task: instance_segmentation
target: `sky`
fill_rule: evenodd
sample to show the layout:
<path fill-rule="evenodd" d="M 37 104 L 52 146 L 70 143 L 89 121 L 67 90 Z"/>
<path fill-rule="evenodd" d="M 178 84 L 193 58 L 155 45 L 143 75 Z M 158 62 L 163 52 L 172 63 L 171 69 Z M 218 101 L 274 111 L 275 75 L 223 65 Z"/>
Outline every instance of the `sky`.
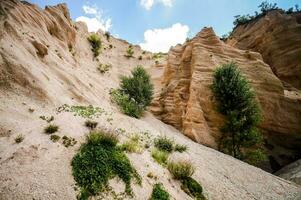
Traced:
<path fill-rule="evenodd" d="M 258 6 L 263 0 L 27 0 L 30 2 L 39 5 L 42 9 L 47 5 L 55 5 L 59 3 L 67 3 L 71 16 L 74 21 L 83 21 L 87 23 L 88 29 L 90 32 L 99 30 L 108 31 L 116 37 L 124 39 L 134 44 L 139 44 L 144 50 L 148 50 L 154 52 L 167 52 L 171 46 L 181 43 L 197 34 L 203 27 L 212 27 L 217 35 L 221 36 L 232 30 L 233 26 L 234 16 L 245 14 L 253 14 L 258 8 Z M 301 0 L 270 0 L 269 3 L 277 3 L 278 7 L 285 9 L 292 7 L 298 3 L 301 8 Z"/>

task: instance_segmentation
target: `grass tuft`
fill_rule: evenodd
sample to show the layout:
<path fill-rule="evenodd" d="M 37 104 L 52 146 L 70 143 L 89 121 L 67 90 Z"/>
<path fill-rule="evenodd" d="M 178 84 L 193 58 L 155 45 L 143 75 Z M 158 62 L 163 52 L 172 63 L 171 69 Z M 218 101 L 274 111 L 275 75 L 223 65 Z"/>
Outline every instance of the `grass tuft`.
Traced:
<path fill-rule="evenodd" d="M 99 123 L 94 121 L 88 120 L 86 121 L 85 122 L 85 126 L 92 130 L 96 128 L 98 124 Z"/>
<path fill-rule="evenodd" d="M 195 169 L 192 164 L 191 162 L 187 161 L 180 161 L 174 162 L 176 161 L 170 161 L 172 162 L 168 162 L 167 167 L 168 169 L 175 179 L 180 180 L 182 180 L 188 177 L 192 176 L 193 172 L 194 174 Z"/>
<path fill-rule="evenodd" d="M 126 142 L 121 145 L 121 149 L 129 153 L 142 153 L 143 149 L 143 148 L 140 143 L 140 139 L 139 135 L 135 135 L 133 136 L 126 141 Z"/>
<path fill-rule="evenodd" d="M 16 143 L 20 143 L 24 140 L 24 136 L 21 134 L 20 134 L 14 139 Z"/>
<path fill-rule="evenodd" d="M 168 160 L 169 153 L 165 151 L 161 151 L 155 148 L 154 148 L 151 153 L 152 156 L 156 162 L 164 166 L 167 164 L 167 160 Z"/>
<path fill-rule="evenodd" d="M 173 151 L 173 144 L 174 144 L 173 140 L 170 139 L 165 136 L 159 136 L 159 137 L 155 139 L 154 144 L 156 148 L 162 151 L 171 152 Z"/>
<path fill-rule="evenodd" d="M 44 133 L 48 134 L 52 134 L 58 131 L 59 127 L 55 125 L 51 125 L 47 126 L 44 130 Z"/>
<path fill-rule="evenodd" d="M 175 144 L 174 149 L 174 151 L 180 152 L 181 153 L 187 151 L 187 149 L 188 149 L 186 145 Z"/>
<path fill-rule="evenodd" d="M 55 135 L 51 135 L 50 137 L 50 141 L 51 139 L 54 143 L 57 142 L 60 138 L 60 136 L 53 134 Z"/>

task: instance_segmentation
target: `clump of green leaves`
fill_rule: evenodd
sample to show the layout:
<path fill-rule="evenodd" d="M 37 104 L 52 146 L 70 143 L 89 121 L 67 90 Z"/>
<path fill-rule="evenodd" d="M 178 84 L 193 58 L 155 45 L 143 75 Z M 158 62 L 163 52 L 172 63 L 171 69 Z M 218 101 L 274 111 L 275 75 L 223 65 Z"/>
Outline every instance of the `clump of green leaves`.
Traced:
<path fill-rule="evenodd" d="M 98 71 L 103 74 L 109 71 L 110 69 L 111 67 L 112 69 L 112 65 L 110 64 L 100 64 L 97 68 Z"/>
<path fill-rule="evenodd" d="M 60 138 L 60 136 L 54 134 L 50 136 L 50 140 L 54 141 L 52 142 L 57 142 Z"/>
<path fill-rule="evenodd" d="M 195 198 L 197 200 L 204 200 L 206 199 L 203 194 L 203 190 L 202 187 L 197 181 L 190 177 L 186 177 L 185 179 L 181 180 L 182 186 L 181 184 L 181 189 L 190 196 Z"/>
<path fill-rule="evenodd" d="M 215 71 L 212 89 L 214 97 L 218 104 L 218 109 L 220 113 L 226 116 L 226 122 L 222 130 L 223 134 L 221 140 L 219 149 L 225 153 L 229 154 L 236 158 L 243 160 L 249 159 L 246 155 L 250 153 L 255 148 L 260 149 L 262 142 L 262 136 L 257 129 L 257 127 L 261 120 L 261 114 L 259 106 L 255 98 L 255 94 L 247 80 L 240 72 L 235 63 L 229 63 L 221 66 Z M 262 158 L 261 156 L 256 158 Z"/>
<path fill-rule="evenodd" d="M 113 101 L 114 101 L 120 106 L 122 111 L 126 114 L 133 117 L 137 118 L 141 117 L 142 113 L 151 102 L 153 95 L 153 85 L 150 80 L 150 77 L 146 71 L 142 66 L 138 66 L 131 71 L 132 76 L 122 76 L 121 78 L 120 89 L 114 90 L 111 93 Z"/>
<path fill-rule="evenodd" d="M 169 194 L 165 189 L 162 184 L 157 183 L 157 185 L 156 183 L 153 187 L 153 189 L 150 200 L 168 200 L 170 199 L 170 195 Z"/>
<path fill-rule="evenodd" d="M 105 190 L 108 185 L 108 181 L 116 176 L 117 176 L 124 182 L 126 187 L 125 192 L 130 195 L 132 195 L 131 182 L 133 178 L 136 179 L 137 183 L 141 184 L 141 179 L 135 169 L 131 164 L 124 152 L 117 147 L 116 137 L 112 137 L 112 134 L 107 134 L 100 132 L 92 132 L 87 138 L 86 143 L 81 146 L 80 151 L 74 157 L 71 164 L 74 178 L 77 183 L 81 188 L 81 192 L 80 199 L 86 199 L 90 196 L 95 195 Z"/>
<path fill-rule="evenodd" d="M 132 45 L 129 45 L 129 46 L 126 51 L 125 57 L 129 58 L 133 57 L 134 51 Z"/>
<path fill-rule="evenodd" d="M 156 148 L 154 148 L 153 150 L 152 148 L 151 155 L 157 163 L 158 163 L 164 166 L 167 164 L 168 156 L 169 158 L 169 153 L 165 151 L 161 151 Z"/>
<path fill-rule="evenodd" d="M 91 45 L 92 49 L 91 49 L 94 55 L 94 57 L 96 57 L 100 54 L 101 46 L 102 48 L 102 43 L 100 37 L 95 33 L 92 34 L 87 38 Z"/>
<path fill-rule="evenodd" d="M 18 134 L 20 135 L 16 135 L 18 136 L 14 139 L 16 143 L 20 143 L 24 140 L 24 136 L 22 134 Z"/>
<path fill-rule="evenodd" d="M 58 131 L 59 127 L 55 125 L 49 125 L 44 129 L 44 133 L 48 134 L 52 134 Z"/>
<path fill-rule="evenodd" d="M 92 130 L 96 128 L 98 124 L 99 123 L 94 121 L 88 120 L 86 121 L 85 122 L 85 126 Z"/>

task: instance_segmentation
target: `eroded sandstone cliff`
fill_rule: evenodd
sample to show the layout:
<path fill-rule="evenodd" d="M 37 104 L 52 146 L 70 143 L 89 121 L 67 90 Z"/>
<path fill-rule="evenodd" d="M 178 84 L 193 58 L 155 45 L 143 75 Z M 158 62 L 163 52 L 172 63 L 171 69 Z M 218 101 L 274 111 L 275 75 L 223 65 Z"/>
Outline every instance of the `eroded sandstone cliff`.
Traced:
<path fill-rule="evenodd" d="M 301 136 L 301 96 L 297 93 L 286 91 L 281 82 L 273 73 L 269 65 L 264 62 L 260 54 L 247 50 L 240 50 L 224 43 L 217 37 L 211 28 L 204 28 L 198 35 L 183 45 L 179 45 L 171 49 L 169 53 L 167 62 L 162 80 L 162 91 L 157 96 L 153 104 L 152 111 L 157 116 L 163 121 L 176 127 L 189 137 L 198 142 L 217 149 L 220 136 L 220 129 L 223 124 L 223 118 L 216 110 L 215 104 L 212 97 L 211 88 L 213 71 L 222 64 L 229 62 L 236 62 L 241 70 L 246 76 L 255 90 L 263 112 L 263 121 L 261 125 L 261 131 L 265 133 L 267 145 L 273 160 L 275 159 L 280 165 L 284 165 L 300 156 Z"/>
<path fill-rule="evenodd" d="M 269 64 L 275 74 L 284 82 L 300 90 L 301 88 L 301 12 L 296 12 L 289 14 L 282 10 L 274 10 L 268 12 L 266 15 L 243 25 L 240 25 L 234 29 L 227 41 L 227 43 L 238 48 L 246 50 L 252 50 L 261 53 L 264 61 Z"/>

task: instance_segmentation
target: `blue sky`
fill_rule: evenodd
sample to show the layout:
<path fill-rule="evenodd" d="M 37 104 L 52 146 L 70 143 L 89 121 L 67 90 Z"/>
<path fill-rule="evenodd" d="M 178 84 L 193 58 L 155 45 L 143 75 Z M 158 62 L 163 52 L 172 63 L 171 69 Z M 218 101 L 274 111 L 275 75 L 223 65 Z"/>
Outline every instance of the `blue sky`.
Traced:
<path fill-rule="evenodd" d="M 205 26 L 210 26 L 214 28 L 216 34 L 220 36 L 232 30 L 234 16 L 241 14 L 253 14 L 257 7 L 263 0 L 28 0 L 29 2 L 37 4 L 42 8 L 46 5 L 55 5 L 63 2 L 67 4 L 73 20 L 86 21 L 90 30 L 100 29 L 110 31 L 112 34 L 135 44 L 140 44 L 145 49 L 153 51 L 167 51 L 171 45 L 184 42 L 187 37 L 192 37 L 197 33 Z M 277 3 L 279 7 L 286 9 L 297 4 L 301 5 L 301 0 L 270 0 L 271 3 Z"/>

